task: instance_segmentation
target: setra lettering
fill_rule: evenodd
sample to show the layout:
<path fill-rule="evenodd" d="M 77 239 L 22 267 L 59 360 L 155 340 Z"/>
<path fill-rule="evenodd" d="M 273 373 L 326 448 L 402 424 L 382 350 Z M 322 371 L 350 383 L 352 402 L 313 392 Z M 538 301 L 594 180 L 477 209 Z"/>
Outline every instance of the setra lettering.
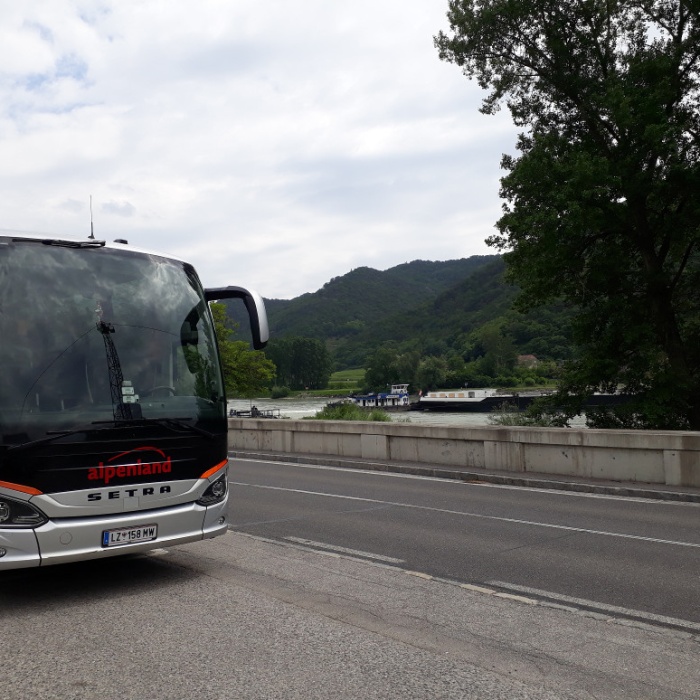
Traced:
<path fill-rule="evenodd" d="M 157 488 L 158 495 L 162 494 L 171 493 L 172 489 L 170 484 L 163 484 L 157 487 L 144 487 L 140 489 L 134 489 L 112 490 L 104 492 L 93 492 L 87 494 L 87 500 L 91 502 L 104 500 L 103 498 L 110 500 L 126 498 L 131 498 L 138 494 L 142 496 L 154 496 Z"/>

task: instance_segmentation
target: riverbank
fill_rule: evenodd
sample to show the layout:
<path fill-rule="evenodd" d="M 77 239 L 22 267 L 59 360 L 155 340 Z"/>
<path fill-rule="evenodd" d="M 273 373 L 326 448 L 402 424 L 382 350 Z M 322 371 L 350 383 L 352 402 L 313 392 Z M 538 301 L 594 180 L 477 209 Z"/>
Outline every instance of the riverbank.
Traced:
<path fill-rule="evenodd" d="M 279 411 L 279 417 L 295 420 L 307 418 L 312 418 L 329 403 L 333 400 L 327 397 L 312 397 L 296 398 L 271 399 L 267 398 L 251 399 L 235 399 L 228 401 L 228 411 L 232 409 L 236 411 L 251 411 L 253 406 L 260 411 Z M 388 413 L 392 423 L 405 423 L 419 425 L 482 426 L 490 425 L 489 419 L 490 413 L 461 413 L 457 414 L 439 413 L 433 413 L 421 411 L 397 411 Z"/>

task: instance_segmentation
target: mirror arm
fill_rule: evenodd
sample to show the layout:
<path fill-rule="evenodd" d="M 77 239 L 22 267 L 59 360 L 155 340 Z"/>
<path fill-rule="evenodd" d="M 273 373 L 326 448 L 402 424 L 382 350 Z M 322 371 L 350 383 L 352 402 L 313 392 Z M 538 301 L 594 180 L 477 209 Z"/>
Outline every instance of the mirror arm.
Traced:
<path fill-rule="evenodd" d="M 269 329 L 267 315 L 263 299 L 257 292 L 236 286 L 217 288 L 208 288 L 204 290 L 204 295 L 207 302 L 217 301 L 223 299 L 238 298 L 244 301 L 250 319 L 253 341 L 253 347 L 257 350 L 264 348 L 269 339 Z"/>

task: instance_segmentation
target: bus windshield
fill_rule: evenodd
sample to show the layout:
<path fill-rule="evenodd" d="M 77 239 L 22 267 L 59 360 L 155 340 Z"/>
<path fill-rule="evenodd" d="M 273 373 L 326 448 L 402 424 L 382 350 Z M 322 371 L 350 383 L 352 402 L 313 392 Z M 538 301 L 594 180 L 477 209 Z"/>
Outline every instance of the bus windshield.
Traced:
<path fill-rule="evenodd" d="M 14 447 L 62 432 L 99 428 L 100 424 L 176 420 L 216 434 L 226 430 L 225 398 L 210 313 L 197 274 L 189 265 L 166 257 L 94 244 L 73 245 L 64 241 L 0 237 L 0 445 Z"/>

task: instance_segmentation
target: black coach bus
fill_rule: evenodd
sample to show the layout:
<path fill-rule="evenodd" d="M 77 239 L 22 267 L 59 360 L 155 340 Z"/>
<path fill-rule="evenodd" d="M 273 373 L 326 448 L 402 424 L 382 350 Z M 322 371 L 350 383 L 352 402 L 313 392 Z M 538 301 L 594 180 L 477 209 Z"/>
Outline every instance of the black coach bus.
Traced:
<path fill-rule="evenodd" d="M 0 233 L 0 569 L 40 566 L 152 549 L 216 536 L 225 532 L 228 493 L 226 400 L 209 301 L 237 297 L 243 299 L 250 315 L 254 346 L 261 349 L 268 340 L 267 318 L 261 296 L 239 287 L 204 290 L 193 267 L 182 260 L 132 248 L 124 242 L 108 243 L 93 239 L 44 238 L 25 234 Z"/>

